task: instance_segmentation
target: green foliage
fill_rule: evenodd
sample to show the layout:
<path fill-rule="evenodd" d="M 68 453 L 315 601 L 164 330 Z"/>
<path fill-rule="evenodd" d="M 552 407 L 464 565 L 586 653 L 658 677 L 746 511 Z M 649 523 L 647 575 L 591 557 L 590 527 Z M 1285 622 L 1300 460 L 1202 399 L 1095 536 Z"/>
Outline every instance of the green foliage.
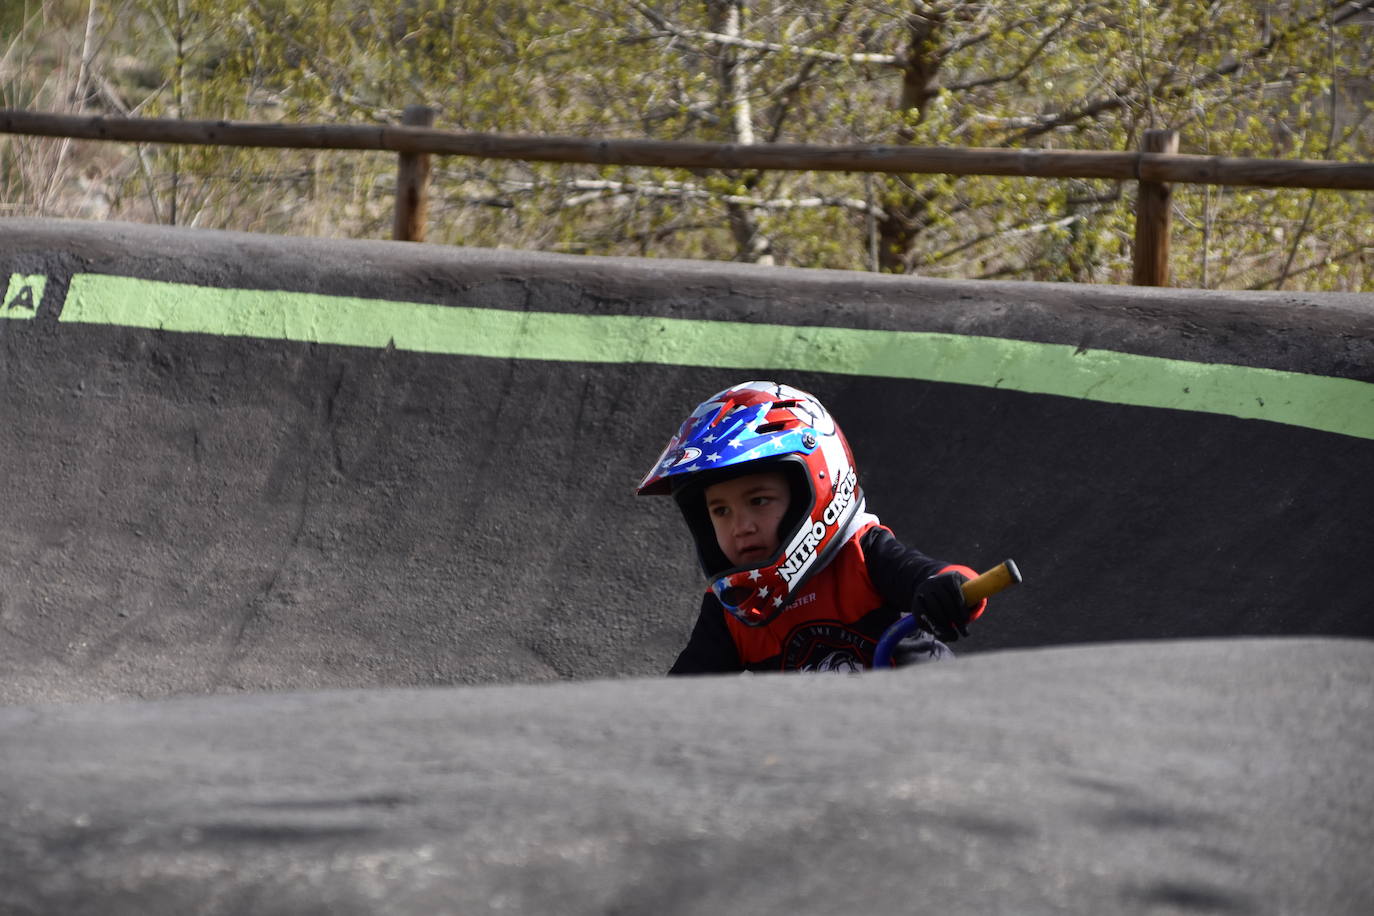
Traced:
<path fill-rule="evenodd" d="M 0 15 L 0 34 L 17 34 L 10 57 L 57 54 L 70 92 L 91 9 L 100 27 L 85 110 L 122 110 L 149 116 L 319 123 L 398 123 L 405 105 L 424 102 L 438 110 L 437 126 L 467 131 L 724 142 L 912 145 L 1134 151 L 1147 128 L 1177 129 L 1182 152 L 1238 157 L 1374 160 L 1374 30 L 1335 22 L 1342 5 L 1328 0 L 1220 0 L 1210 3 L 970 0 L 627 0 L 598 4 L 546 4 L 520 0 L 96 0 L 21 0 L 29 16 Z M 1113 182 L 822 173 L 719 173 L 450 159 L 435 160 L 429 239 L 434 242 L 603 254 L 733 259 L 769 258 L 779 264 L 919 272 L 935 276 L 1126 282 L 1130 276 L 1134 187 Z M 396 164 L 385 154 L 151 146 L 92 156 L 105 215 L 288 233 L 373 237 L 388 235 Z M 1374 289 L 1374 199 L 1369 194 L 1181 186 L 1174 192 L 1173 272 L 1179 286 Z M 41 172 L 42 156 L 0 158 L 10 209 L 56 213 L 60 196 L 12 190 Z M 10 104 L 61 109 L 62 81 L 22 83 L 13 65 L 0 71 Z"/>

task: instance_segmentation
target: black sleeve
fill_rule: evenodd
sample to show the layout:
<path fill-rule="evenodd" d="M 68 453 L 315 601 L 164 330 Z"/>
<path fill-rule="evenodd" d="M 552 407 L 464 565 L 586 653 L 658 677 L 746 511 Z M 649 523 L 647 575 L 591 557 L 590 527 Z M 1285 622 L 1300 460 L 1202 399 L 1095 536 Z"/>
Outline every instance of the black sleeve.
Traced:
<path fill-rule="evenodd" d="M 735 644 L 724 619 L 724 609 L 714 595 L 707 591 L 703 596 L 702 604 L 699 615 L 688 642 L 669 671 L 669 675 L 701 674 L 739 672 L 743 670 Z"/>
<path fill-rule="evenodd" d="M 908 612 L 917 586 L 951 564 L 930 557 L 901 543 L 887 529 L 876 527 L 865 534 L 861 541 L 870 580 L 886 604 L 902 613 Z"/>

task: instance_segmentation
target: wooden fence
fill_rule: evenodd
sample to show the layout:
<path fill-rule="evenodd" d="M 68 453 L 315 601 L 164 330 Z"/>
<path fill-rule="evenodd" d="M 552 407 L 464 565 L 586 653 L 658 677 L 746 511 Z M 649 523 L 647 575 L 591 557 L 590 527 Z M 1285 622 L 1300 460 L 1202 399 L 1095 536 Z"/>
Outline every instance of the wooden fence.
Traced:
<path fill-rule="evenodd" d="M 1374 163 L 1238 158 L 1179 154 L 1176 131 L 1146 131 L 1140 152 L 1073 151 L 889 146 L 750 145 L 490 134 L 433 129 L 434 110 L 424 106 L 409 106 L 400 126 L 298 125 L 242 122 L 117 118 L 0 109 L 0 133 L 126 142 L 279 148 L 389 151 L 399 153 L 397 199 L 393 237 L 423 242 L 430 157 L 435 154 L 530 161 L 715 170 L 831 171 L 1097 179 L 1137 182 L 1133 283 L 1138 285 L 1167 286 L 1170 225 L 1169 186 L 1177 183 L 1307 189 L 1374 190 Z"/>

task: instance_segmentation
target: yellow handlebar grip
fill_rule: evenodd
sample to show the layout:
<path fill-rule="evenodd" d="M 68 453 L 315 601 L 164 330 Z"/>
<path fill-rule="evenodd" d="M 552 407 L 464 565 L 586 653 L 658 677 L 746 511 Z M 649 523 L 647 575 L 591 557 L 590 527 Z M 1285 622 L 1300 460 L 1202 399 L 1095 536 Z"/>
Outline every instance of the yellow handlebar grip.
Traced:
<path fill-rule="evenodd" d="M 1022 577 L 1014 561 L 1008 559 L 1001 564 L 962 584 L 962 590 L 966 604 L 971 607 L 976 605 L 983 600 L 1015 584 L 1022 582 Z"/>

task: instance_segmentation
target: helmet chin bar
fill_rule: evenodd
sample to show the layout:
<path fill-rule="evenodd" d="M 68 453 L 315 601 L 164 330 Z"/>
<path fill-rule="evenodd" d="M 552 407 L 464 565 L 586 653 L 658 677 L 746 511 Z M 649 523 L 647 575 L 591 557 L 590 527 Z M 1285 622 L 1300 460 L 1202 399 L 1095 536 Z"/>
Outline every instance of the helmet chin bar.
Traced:
<path fill-rule="evenodd" d="M 725 609 L 747 626 L 761 626 L 776 618 L 786 606 L 790 597 L 780 579 L 772 569 L 765 570 L 757 569 L 734 572 L 715 579 L 711 584 L 712 591 Z"/>

